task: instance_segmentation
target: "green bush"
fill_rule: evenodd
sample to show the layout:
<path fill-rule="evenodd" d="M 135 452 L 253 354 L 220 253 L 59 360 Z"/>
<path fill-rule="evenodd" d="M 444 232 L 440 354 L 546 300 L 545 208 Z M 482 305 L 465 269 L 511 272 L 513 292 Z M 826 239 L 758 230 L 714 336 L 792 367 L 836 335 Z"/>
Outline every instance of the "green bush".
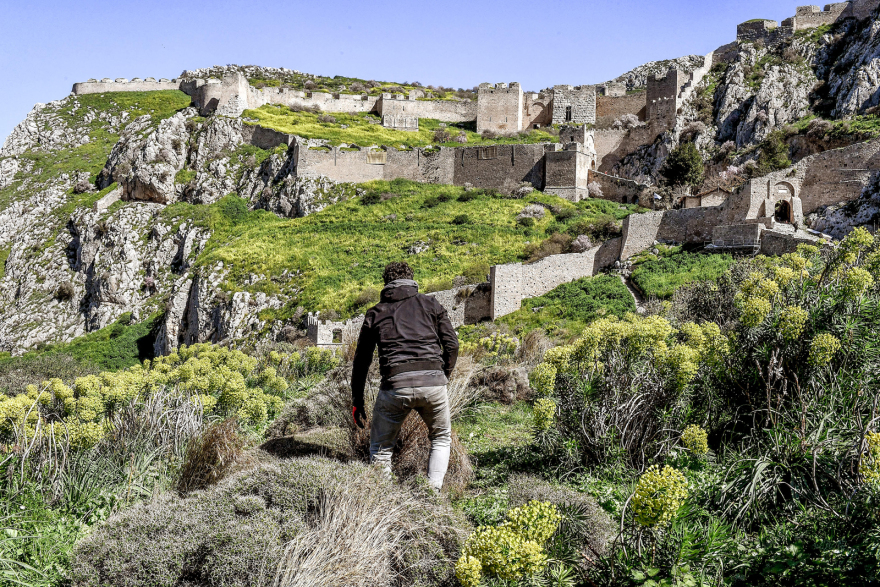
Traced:
<path fill-rule="evenodd" d="M 450 222 L 454 225 L 462 225 L 470 223 L 470 217 L 466 214 L 461 214 L 454 217 Z"/>
<path fill-rule="evenodd" d="M 684 142 L 671 151 L 659 171 L 669 185 L 687 185 L 695 187 L 700 185 L 703 181 L 704 173 L 704 164 L 701 156 L 695 144 L 691 142 Z"/>
<path fill-rule="evenodd" d="M 635 268 L 632 274 L 632 280 L 645 296 L 663 299 L 668 299 L 681 287 L 696 281 L 714 281 L 727 271 L 733 262 L 733 258 L 728 254 L 704 254 L 679 251 L 662 257 L 641 262 Z"/>
<path fill-rule="evenodd" d="M 373 191 L 365 193 L 361 200 L 362 205 L 367 206 L 378 204 L 382 201 L 382 197 L 380 193 Z"/>
<path fill-rule="evenodd" d="M 551 335 L 563 337 L 579 334 L 586 324 L 599 316 L 610 315 L 622 317 L 627 313 L 635 311 L 635 304 L 628 290 L 618 277 L 610 275 L 602 275 L 594 277 L 582 278 L 559 286 L 550 292 L 539 297 L 523 300 L 522 309 L 500 319 L 501 323 L 507 325 L 520 335 L 536 329 L 543 328 Z"/>

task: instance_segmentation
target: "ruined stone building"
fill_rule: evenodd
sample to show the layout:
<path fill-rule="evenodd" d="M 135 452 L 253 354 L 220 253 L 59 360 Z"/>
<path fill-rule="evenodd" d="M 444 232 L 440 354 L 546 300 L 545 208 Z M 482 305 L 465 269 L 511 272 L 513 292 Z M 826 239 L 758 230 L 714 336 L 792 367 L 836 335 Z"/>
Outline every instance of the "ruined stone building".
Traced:
<path fill-rule="evenodd" d="M 852 0 L 850 1 L 825 5 L 822 9 L 814 5 L 797 7 L 795 15 L 787 19 L 783 20 L 781 24 L 777 21 L 766 19 L 754 19 L 741 24 L 737 28 L 737 40 L 741 42 L 750 42 L 761 41 L 767 43 L 775 43 L 790 38 L 795 32 L 832 24 L 851 17 L 860 20 L 867 18 L 880 6 L 880 0 Z"/>

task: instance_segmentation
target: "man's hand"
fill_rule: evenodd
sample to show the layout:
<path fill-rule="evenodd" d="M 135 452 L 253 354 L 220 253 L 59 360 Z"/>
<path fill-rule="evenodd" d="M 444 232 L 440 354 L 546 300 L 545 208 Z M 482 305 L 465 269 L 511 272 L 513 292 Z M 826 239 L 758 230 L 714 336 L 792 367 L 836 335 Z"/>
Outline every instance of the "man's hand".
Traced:
<path fill-rule="evenodd" d="M 365 410 L 363 406 L 354 406 L 352 409 L 352 414 L 354 422 L 361 429 L 365 428 L 366 418 Z"/>

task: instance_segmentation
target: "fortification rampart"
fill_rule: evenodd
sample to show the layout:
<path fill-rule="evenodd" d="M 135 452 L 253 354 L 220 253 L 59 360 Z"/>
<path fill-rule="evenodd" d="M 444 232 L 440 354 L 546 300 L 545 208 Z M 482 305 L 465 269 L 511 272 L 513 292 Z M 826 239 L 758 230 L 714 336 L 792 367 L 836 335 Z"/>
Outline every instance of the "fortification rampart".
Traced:
<path fill-rule="evenodd" d="M 429 118 L 451 123 L 470 122 L 477 119 L 477 102 L 471 101 L 439 100 L 413 99 L 402 95 L 383 94 L 376 105 L 377 111 L 380 115 L 399 114 L 421 118 Z"/>
<path fill-rule="evenodd" d="M 636 116 L 639 120 L 644 122 L 647 116 L 646 109 L 646 92 L 639 92 L 639 93 L 610 96 L 597 96 L 596 111 L 596 128 L 608 128 L 617 120 L 623 116 L 630 114 Z"/>
<path fill-rule="evenodd" d="M 524 94 L 523 105 L 523 129 L 543 127 L 552 124 L 553 114 L 553 106 L 552 97 L 542 94 Z"/>
<path fill-rule="evenodd" d="M 880 4 L 880 0 L 855 0 L 847 2 L 827 4 L 821 10 L 819 6 L 812 5 L 797 7 L 795 15 L 779 23 L 773 20 L 757 19 L 740 24 L 737 28 L 737 40 L 741 42 L 752 42 L 761 41 L 768 44 L 779 42 L 788 39 L 796 32 L 833 24 L 843 19 L 852 18 L 862 20 L 871 17 Z"/>
<path fill-rule="evenodd" d="M 105 78 L 101 80 L 90 80 L 86 82 L 81 82 L 73 84 L 72 93 L 76 95 L 81 95 L 114 92 L 141 92 L 165 90 L 176 90 L 180 89 L 180 82 L 176 79 L 169 80 L 164 78 L 157 81 L 153 78 L 139 79 L 141 78 L 134 78 L 130 80 L 122 78 L 114 79 Z"/>

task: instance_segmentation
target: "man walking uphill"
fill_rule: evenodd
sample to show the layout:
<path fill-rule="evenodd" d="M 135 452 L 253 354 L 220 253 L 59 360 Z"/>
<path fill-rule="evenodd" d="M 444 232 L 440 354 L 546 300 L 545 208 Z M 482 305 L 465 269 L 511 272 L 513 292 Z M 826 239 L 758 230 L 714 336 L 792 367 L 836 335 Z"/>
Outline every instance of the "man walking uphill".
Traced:
<path fill-rule="evenodd" d="M 370 451 L 371 462 L 379 463 L 390 476 L 392 452 L 402 425 L 409 412 L 415 409 L 427 425 L 431 446 L 428 468 L 429 483 L 436 490 L 440 490 L 448 467 L 451 441 L 451 423 L 446 385 L 457 361 L 458 339 L 445 310 L 436 299 L 418 293 L 418 285 L 413 279 L 413 270 L 404 262 L 395 262 L 387 265 L 383 277 L 385 286 L 381 293 L 380 302 L 366 313 L 354 359 L 352 379 L 353 415 L 356 424 L 363 429 L 366 416 L 364 406 L 364 389 L 374 350 L 378 346 L 381 383 L 372 416 Z"/>

